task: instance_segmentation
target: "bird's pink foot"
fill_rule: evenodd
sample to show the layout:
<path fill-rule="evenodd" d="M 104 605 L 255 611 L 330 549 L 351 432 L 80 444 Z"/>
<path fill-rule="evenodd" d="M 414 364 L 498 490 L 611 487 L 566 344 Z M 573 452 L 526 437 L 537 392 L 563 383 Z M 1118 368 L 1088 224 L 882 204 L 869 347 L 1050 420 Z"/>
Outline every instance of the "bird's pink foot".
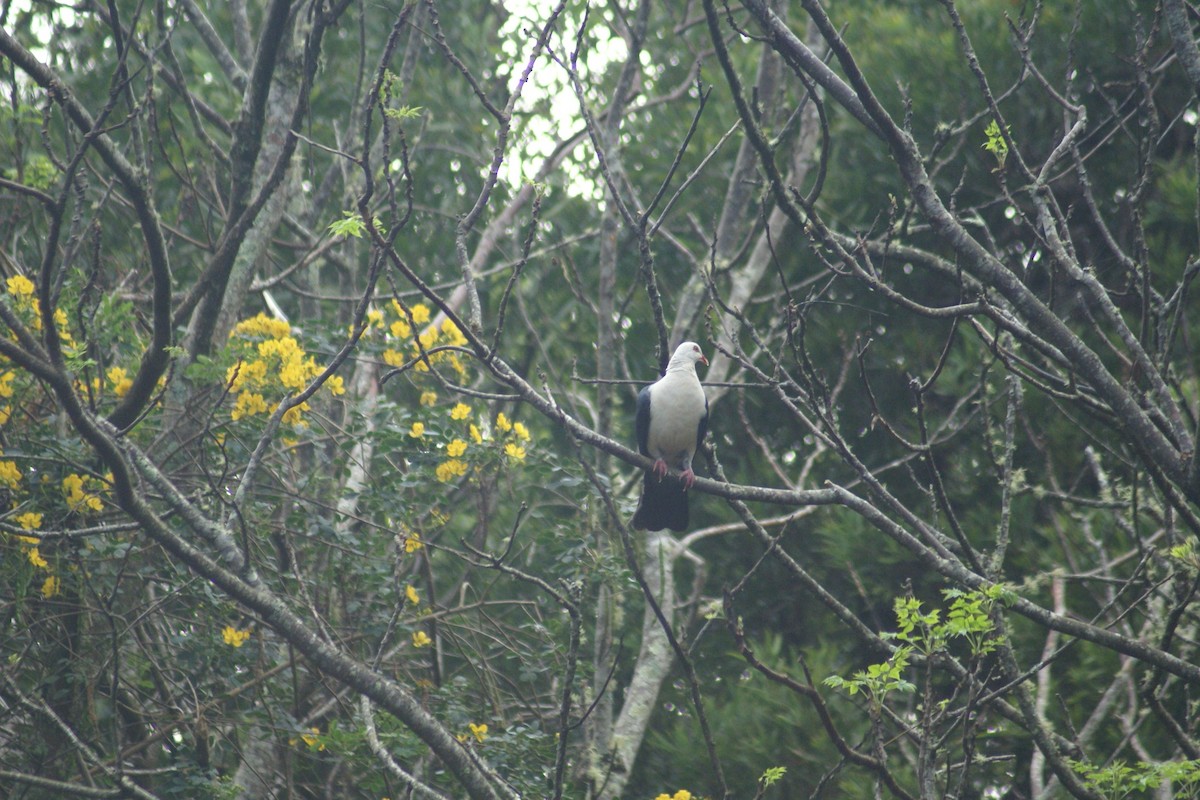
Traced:
<path fill-rule="evenodd" d="M 693 471 L 690 467 L 681 472 L 681 477 L 684 488 L 685 491 L 691 488 L 695 482 L 695 476 Z"/>
<path fill-rule="evenodd" d="M 656 460 L 653 466 L 652 471 L 656 478 L 660 481 L 664 478 L 668 470 L 667 464 L 662 458 Z"/>

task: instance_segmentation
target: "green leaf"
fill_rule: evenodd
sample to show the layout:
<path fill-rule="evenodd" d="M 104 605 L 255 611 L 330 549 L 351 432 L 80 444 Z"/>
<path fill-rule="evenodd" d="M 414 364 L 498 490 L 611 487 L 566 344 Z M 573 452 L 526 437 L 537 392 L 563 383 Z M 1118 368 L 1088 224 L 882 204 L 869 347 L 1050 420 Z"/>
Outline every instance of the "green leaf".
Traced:
<path fill-rule="evenodd" d="M 343 211 L 343 218 L 330 223 L 327 228 L 333 236 L 346 237 L 361 238 L 365 230 L 365 224 L 361 216 L 355 212 L 347 211 Z"/>
<path fill-rule="evenodd" d="M 786 767 L 778 766 L 780 767 L 770 767 L 766 769 L 760 777 L 759 782 L 764 787 L 768 787 L 779 781 L 788 772 Z"/>
<path fill-rule="evenodd" d="M 993 118 L 985 129 L 986 142 L 981 147 L 994 155 L 997 161 L 999 169 L 1003 169 L 1009 150 L 1008 144 L 1003 135 L 997 122 Z"/>
<path fill-rule="evenodd" d="M 403 106 L 398 108 L 385 108 L 384 113 L 388 118 L 400 121 L 421 117 L 422 107 L 417 107 Z"/>

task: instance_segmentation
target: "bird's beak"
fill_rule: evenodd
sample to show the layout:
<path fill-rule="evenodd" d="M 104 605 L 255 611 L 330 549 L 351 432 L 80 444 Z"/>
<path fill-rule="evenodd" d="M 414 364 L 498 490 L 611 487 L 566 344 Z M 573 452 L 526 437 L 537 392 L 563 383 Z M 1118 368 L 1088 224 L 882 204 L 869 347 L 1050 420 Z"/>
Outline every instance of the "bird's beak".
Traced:
<path fill-rule="evenodd" d="M 698 360 L 706 366 L 709 366 L 709 362 L 707 358 L 702 354 L 701 354 Z"/>

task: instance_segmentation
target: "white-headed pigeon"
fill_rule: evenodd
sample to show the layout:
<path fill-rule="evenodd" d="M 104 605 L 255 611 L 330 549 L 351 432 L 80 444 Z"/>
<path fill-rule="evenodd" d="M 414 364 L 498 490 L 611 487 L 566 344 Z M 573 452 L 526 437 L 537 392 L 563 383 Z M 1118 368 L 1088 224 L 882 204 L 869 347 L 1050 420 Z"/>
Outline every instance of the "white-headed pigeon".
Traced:
<path fill-rule="evenodd" d="M 696 481 L 691 465 L 694 455 L 706 432 L 708 412 L 707 400 L 696 373 L 696 362 L 709 364 L 697 343 L 685 342 L 677 347 L 669 362 L 664 376 L 640 392 L 637 405 L 636 432 L 639 452 L 655 460 L 654 467 L 644 474 L 642 495 L 632 521 L 634 529 L 660 530 L 665 527 L 678 532 L 687 529 L 689 516 L 687 491 Z M 668 468 L 680 470 L 680 477 L 667 476 Z"/>

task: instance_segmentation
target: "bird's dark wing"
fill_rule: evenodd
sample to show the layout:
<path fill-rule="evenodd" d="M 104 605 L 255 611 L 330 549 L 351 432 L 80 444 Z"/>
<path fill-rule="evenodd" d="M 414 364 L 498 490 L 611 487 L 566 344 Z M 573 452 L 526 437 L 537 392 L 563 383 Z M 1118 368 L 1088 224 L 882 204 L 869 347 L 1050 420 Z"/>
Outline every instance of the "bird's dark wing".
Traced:
<path fill-rule="evenodd" d="M 648 442 L 651 419 L 651 406 L 650 387 L 648 386 L 641 390 L 638 396 L 635 425 L 638 450 L 642 455 L 650 456 L 648 449 Z"/>
<path fill-rule="evenodd" d="M 698 451 L 705 437 L 708 423 L 708 401 L 706 397 L 705 402 L 705 409 L 704 413 L 700 418 L 698 422 L 698 426 L 696 442 L 696 451 Z"/>

